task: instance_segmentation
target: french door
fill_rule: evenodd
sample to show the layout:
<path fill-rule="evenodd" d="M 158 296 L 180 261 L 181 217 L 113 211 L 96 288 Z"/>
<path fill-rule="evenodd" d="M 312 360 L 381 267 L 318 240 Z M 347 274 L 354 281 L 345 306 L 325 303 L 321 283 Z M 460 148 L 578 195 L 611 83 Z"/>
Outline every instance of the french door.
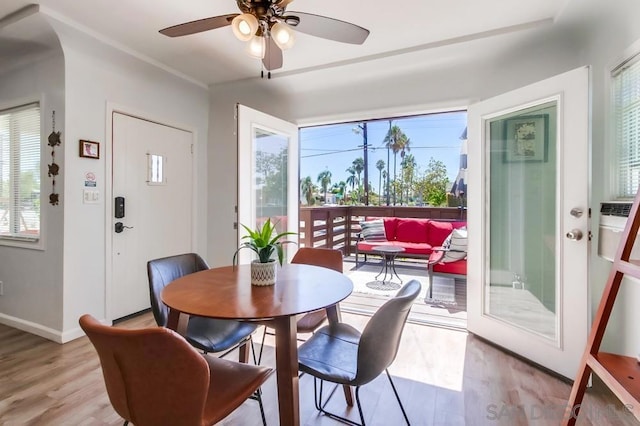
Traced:
<path fill-rule="evenodd" d="M 275 223 L 278 232 L 288 231 L 298 233 L 299 223 L 298 219 L 299 189 L 298 181 L 299 163 L 298 129 L 296 125 L 247 107 L 237 104 L 238 168 L 238 245 L 242 244 L 242 238 L 246 233 L 241 225 L 253 228 L 260 226 L 268 219 Z M 239 254 L 239 263 L 249 263 L 253 258 L 250 250 L 241 250 Z M 291 257 L 296 248 L 288 247 L 287 258 Z M 297 237 L 292 235 L 288 240 L 297 242 Z"/>
<path fill-rule="evenodd" d="M 589 250 L 589 69 L 580 68 L 473 105 L 469 109 L 469 177 L 468 188 L 469 226 L 468 327 L 470 331 L 568 378 L 575 378 L 589 328 L 588 254 Z"/>

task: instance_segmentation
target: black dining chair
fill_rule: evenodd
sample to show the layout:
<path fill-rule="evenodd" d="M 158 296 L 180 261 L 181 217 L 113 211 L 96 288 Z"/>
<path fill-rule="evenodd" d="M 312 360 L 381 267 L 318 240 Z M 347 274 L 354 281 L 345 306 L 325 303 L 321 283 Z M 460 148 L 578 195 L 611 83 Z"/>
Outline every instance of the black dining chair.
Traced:
<path fill-rule="evenodd" d="M 220 357 L 223 357 L 236 348 L 244 346 L 243 350 L 247 349 L 245 345 L 249 343 L 252 347 L 253 343 L 251 336 L 257 328 L 255 324 L 230 320 L 213 319 L 204 317 L 190 316 L 188 323 L 185 338 L 190 344 L 206 353 L 215 353 L 227 351 Z M 152 309 L 156 322 L 159 326 L 166 327 L 168 316 L 168 307 L 161 301 L 160 294 L 163 288 L 171 282 L 185 275 L 209 269 L 208 265 L 198 254 L 188 253 L 151 260 L 147 264 L 147 268 Z"/>
<path fill-rule="evenodd" d="M 415 280 L 411 280 L 399 290 L 396 296 L 382 305 L 370 319 L 362 333 L 346 323 L 331 324 L 318 330 L 304 343 L 298 348 L 299 370 L 314 377 L 314 402 L 317 410 L 330 417 L 352 425 L 366 425 L 359 396 L 360 387 L 372 381 L 385 371 L 407 424 L 410 423 L 388 369 L 396 357 L 405 323 L 413 302 L 421 291 L 421 283 Z M 361 424 L 324 410 L 331 396 L 323 404 L 322 397 L 324 380 L 339 385 L 356 386 L 355 395 Z M 319 391 L 316 383 L 320 381 Z"/>

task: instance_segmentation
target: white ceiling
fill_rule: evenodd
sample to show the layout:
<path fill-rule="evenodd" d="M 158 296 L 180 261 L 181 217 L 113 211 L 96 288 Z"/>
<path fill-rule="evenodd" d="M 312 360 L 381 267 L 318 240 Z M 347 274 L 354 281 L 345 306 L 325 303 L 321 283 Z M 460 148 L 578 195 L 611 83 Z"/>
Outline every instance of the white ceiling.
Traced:
<path fill-rule="evenodd" d="M 363 45 L 349 45 L 297 33 L 295 46 L 284 53 L 284 67 L 275 73 L 293 75 L 316 69 L 396 57 L 406 54 L 502 33 L 518 33 L 554 20 L 561 12 L 568 0 L 539 0 L 535 2 L 516 2 L 511 0 L 398 0 L 391 2 L 376 0 L 296 0 L 289 5 L 288 10 L 318 14 L 354 23 L 370 30 L 371 34 Z M 0 5 L 0 17 L 4 17 L 32 3 L 40 4 L 43 12 L 117 45 L 121 45 L 207 85 L 222 83 L 256 77 L 261 69 L 260 62 L 245 55 L 243 43 L 234 38 L 230 28 L 222 28 L 203 33 L 172 39 L 159 34 L 157 30 L 176 24 L 202 18 L 237 12 L 236 0 L 192 0 L 179 2 L 174 0 L 131 0 L 127 1 L 99 0 L 1 0 Z M 26 46 L 0 31 L 0 60 L 12 54 L 24 54 Z M 29 40 L 40 45 L 37 40 Z"/>

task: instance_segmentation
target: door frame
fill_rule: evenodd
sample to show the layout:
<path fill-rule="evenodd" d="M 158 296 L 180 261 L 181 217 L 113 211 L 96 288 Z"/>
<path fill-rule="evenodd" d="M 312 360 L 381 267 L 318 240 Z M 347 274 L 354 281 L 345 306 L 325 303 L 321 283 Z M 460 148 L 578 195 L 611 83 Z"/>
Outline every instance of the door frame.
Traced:
<path fill-rule="evenodd" d="M 192 221 L 191 232 L 192 250 L 198 246 L 197 217 L 197 196 L 199 189 L 197 176 L 198 172 L 196 157 L 198 136 L 196 129 L 187 125 L 144 111 L 128 106 L 116 103 L 107 102 L 106 109 L 106 130 L 105 145 L 103 149 L 105 165 L 104 182 L 104 190 L 105 220 L 104 226 L 105 236 L 105 308 L 105 320 L 109 323 L 113 322 L 112 312 L 113 258 L 113 211 L 114 207 L 113 180 L 113 114 L 117 113 L 138 119 L 192 133 L 192 143 L 193 151 L 191 168 L 192 172 L 191 180 L 193 193 L 192 200 Z M 206 225 L 202 235 L 206 235 Z"/>

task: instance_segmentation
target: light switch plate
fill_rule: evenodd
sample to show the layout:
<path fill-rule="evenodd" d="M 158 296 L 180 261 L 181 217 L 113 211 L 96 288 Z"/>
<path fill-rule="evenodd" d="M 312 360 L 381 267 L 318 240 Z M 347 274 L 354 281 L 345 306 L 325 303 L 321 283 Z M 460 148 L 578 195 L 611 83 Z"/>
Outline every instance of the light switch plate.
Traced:
<path fill-rule="evenodd" d="M 86 204 L 95 204 L 99 203 L 99 191 L 95 189 L 84 189 L 83 192 L 83 203 Z"/>

